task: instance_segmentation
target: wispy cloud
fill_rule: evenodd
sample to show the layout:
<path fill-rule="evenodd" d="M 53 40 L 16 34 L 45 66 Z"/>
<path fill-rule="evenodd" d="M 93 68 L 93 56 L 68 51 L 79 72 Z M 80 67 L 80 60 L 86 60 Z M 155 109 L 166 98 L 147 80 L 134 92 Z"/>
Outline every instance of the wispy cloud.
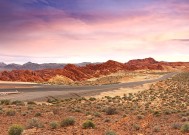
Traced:
<path fill-rule="evenodd" d="M 42 58 L 46 59 L 55 58 L 60 59 L 64 61 L 66 56 L 72 57 L 77 56 L 84 59 L 85 57 L 92 58 L 91 61 L 98 61 L 108 59 L 117 59 L 124 62 L 126 57 L 133 57 L 137 54 L 140 56 L 147 56 L 146 55 L 157 57 L 160 55 L 173 55 L 177 53 L 187 55 L 187 51 L 186 44 L 188 43 L 189 31 L 189 2 L 186 0 L 161 0 L 157 1 L 145 0 L 138 0 L 134 1 L 124 0 L 97 0 L 93 1 L 85 0 L 71 0 L 67 1 L 57 0 L 32 0 L 28 1 L 22 0 L 8 0 L 4 1 L 0 1 L 0 49 L 0 54 L 8 54 L 6 55 L 0 55 L 5 59 L 5 57 L 12 57 L 11 60 L 15 60 L 19 58 L 24 61 L 26 57 L 31 58 Z M 94 56 L 100 56 L 97 60 L 93 60 Z"/>
<path fill-rule="evenodd" d="M 175 41 L 188 42 L 189 42 L 189 39 L 172 39 Z"/>

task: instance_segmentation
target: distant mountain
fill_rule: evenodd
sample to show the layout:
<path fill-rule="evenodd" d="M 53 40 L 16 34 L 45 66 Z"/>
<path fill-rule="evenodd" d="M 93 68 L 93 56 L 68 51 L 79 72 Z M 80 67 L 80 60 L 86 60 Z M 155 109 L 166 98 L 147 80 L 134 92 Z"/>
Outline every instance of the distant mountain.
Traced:
<path fill-rule="evenodd" d="M 0 62 L 0 67 L 2 67 L 6 66 L 6 64 L 2 62 Z"/>
<path fill-rule="evenodd" d="M 63 64 L 59 63 L 61 64 L 57 63 L 48 63 L 40 64 L 29 62 L 26 63 L 22 65 L 13 63 L 11 64 L 5 64 L 4 62 L 0 62 L 0 68 L 1 72 L 3 70 L 9 70 L 7 71 L 12 70 L 36 70 L 51 69 L 59 69 L 64 68 L 65 65 L 67 65 L 67 63 L 61 63 Z M 74 65 L 80 66 L 84 66 L 88 64 L 92 64 L 89 62 L 85 62 L 81 63 L 77 63 Z"/>
<path fill-rule="evenodd" d="M 13 81 L 34 82 L 46 82 L 57 75 L 59 75 L 67 77 L 73 80 L 74 81 L 81 81 L 89 79 L 95 77 L 99 77 L 103 75 L 108 75 L 112 73 L 114 73 L 121 70 L 125 71 L 146 70 L 150 70 L 155 71 L 153 70 L 168 72 L 172 71 L 173 72 L 185 71 L 189 71 L 189 62 L 159 62 L 155 60 L 152 58 L 145 58 L 147 59 L 142 59 L 130 60 L 130 61 L 126 63 L 122 63 L 111 60 L 108 61 L 103 63 L 90 63 L 68 64 L 58 64 L 54 63 L 42 64 L 38 64 L 29 62 L 25 64 L 22 65 L 12 64 L 4 66 L 4 67 L 24 69 L 32 69 L 36 71 L 26 70 L 20 70 L 6 71 L 0 72 L 0 80 L 7 81 Z M 41 70 L 37 70 L 35 69 L 39 69 Z M 42 70 L 40 69 L 44 69 L 46 70 Z"/>

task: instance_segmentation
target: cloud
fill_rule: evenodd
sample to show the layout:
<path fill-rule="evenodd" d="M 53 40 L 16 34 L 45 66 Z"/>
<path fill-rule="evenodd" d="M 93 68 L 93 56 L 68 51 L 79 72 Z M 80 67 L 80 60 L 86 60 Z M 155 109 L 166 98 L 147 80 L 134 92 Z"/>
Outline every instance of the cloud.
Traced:
<path fill-rule="evenodd" d="M 189 39 L 172 39 L 175 41 L 185 42 L 189 42 Z"/>
<path fill-rule="evenodd" d="M 137 54 L 142 57 L 147 55 L 151 56 L 166 55 L 174 55 L 174 53 L 182 53 L 186 55 L 188 49 L 186 45 L 188 41 L 189 22 L 188 18 L 189 14 L 188 10 L 189 6 L 188 2 L 183 0 L 179 2 L 175 0 L 158 1 L 144 0 L 131 1 L 125 0 L 98 0 L 94 1 L 84 0 L 73 0 L 67 1 L 57 0 L 53 1 L 47 0 L 33 0 L 29 1 L 19 0 L 9 0 L 5 1 L 0 1 L 0 36 L 1 46 L 0 54 L 7 54 L 7 56 L 2 56 L 6 59 L 5 57 L 11 57 L 16 60 L 20 56 L 19 60 L 29 58 L 38 60 L 43 57 L 51 59 L 49 57 L 65 60 L 61 57 L 71 56 L 70 60 L 76 60 L 75 56 L 78 56 L 77 61 L 86 58 L 84 57 L 95 58 L 97 56 L 101 56 L 97 59 L 101 60 L 105 60 L 106 58 L 117 59 L 124 62 L 126 57 L 133 57 Z M 99 61 L 97 60 L 91 59 L 93 61 Z"/>

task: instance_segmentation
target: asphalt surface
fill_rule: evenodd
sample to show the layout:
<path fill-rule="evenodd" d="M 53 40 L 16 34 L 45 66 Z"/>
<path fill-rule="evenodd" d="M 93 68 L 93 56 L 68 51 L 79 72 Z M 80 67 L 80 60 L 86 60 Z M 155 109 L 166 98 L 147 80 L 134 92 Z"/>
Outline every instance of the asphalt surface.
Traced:
<path fill-rule="evenodd" d="M 0 86 L 0 92 L 13 92 L 17 91 L 22 93 L 20 94 L 12 95 L 0 96 L 0 99 L 4 99 L 21 100 L 31 100 L 44 99 L 45 97 L 52 96 L 67 98 L 71 97 L 90 96 L 95 95 L 101 93 L 99 92 L 109 91 L 121 88 L 133 87 L 141 85 L 158 81 L 164 80 L 173 76 L 177 74 L 178 73 L 170 73 L 166 74 L 162 77 L 157 79 L 149 80 L 134 82 L 122 83 L 106 85 L 90 86 L 70 86 L 58 85 L 54 85 L 34 84 L 19 84 L 11 83 L 9 84 L 5 83 L 1 83 Z M 13 87 L 15 88 L 3 88 L 3 86 L 7 86 L 8 85 Z M 20 87 L 27 87 L 25 88 L 18 88 Z"/>

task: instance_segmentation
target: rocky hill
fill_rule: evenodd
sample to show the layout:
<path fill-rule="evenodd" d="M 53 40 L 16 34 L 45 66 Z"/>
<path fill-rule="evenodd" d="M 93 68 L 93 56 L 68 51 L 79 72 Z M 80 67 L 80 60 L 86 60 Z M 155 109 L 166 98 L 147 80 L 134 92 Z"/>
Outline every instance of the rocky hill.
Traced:
<path fill-rule="evenodd" d="M 164 70 L 168 71 L 183 70 L 188 70 L 189 68 L 189 63 L 179 62 L 175 62 L 170 63 L 166 62 L 159 62 L 155 60 L 152 58 L 145 58 L 147 59 L 142 59 L 132 60 L 126 63 L 122 63 L 111 60 L 108 61 L 104 63 L 92 64 L 88 64 L 85 66 L 79 66 L 72 64 L 68 64 L 64 66 L 64 68 L 51 69 L 35 70 L 36 71 L 28 70 L 18 70 L 6 71 L 0 72 L 0 80 L 7 81 L 14 81 L 35 82 L 46 82 L 52 78 L 58 75 L 64 76 L 69 78 L 74 81 L 81 81 L 89 79 L 95 77 L 99 77 L 103 75 L 108 75 L 112 73 L 114 73 L 121 70 L 131 71 L 138 70 Z M 24 65 L 22 66 L 24 67 L 33 66 L 33 64 L 32 63 L 28 63 Z"/>

